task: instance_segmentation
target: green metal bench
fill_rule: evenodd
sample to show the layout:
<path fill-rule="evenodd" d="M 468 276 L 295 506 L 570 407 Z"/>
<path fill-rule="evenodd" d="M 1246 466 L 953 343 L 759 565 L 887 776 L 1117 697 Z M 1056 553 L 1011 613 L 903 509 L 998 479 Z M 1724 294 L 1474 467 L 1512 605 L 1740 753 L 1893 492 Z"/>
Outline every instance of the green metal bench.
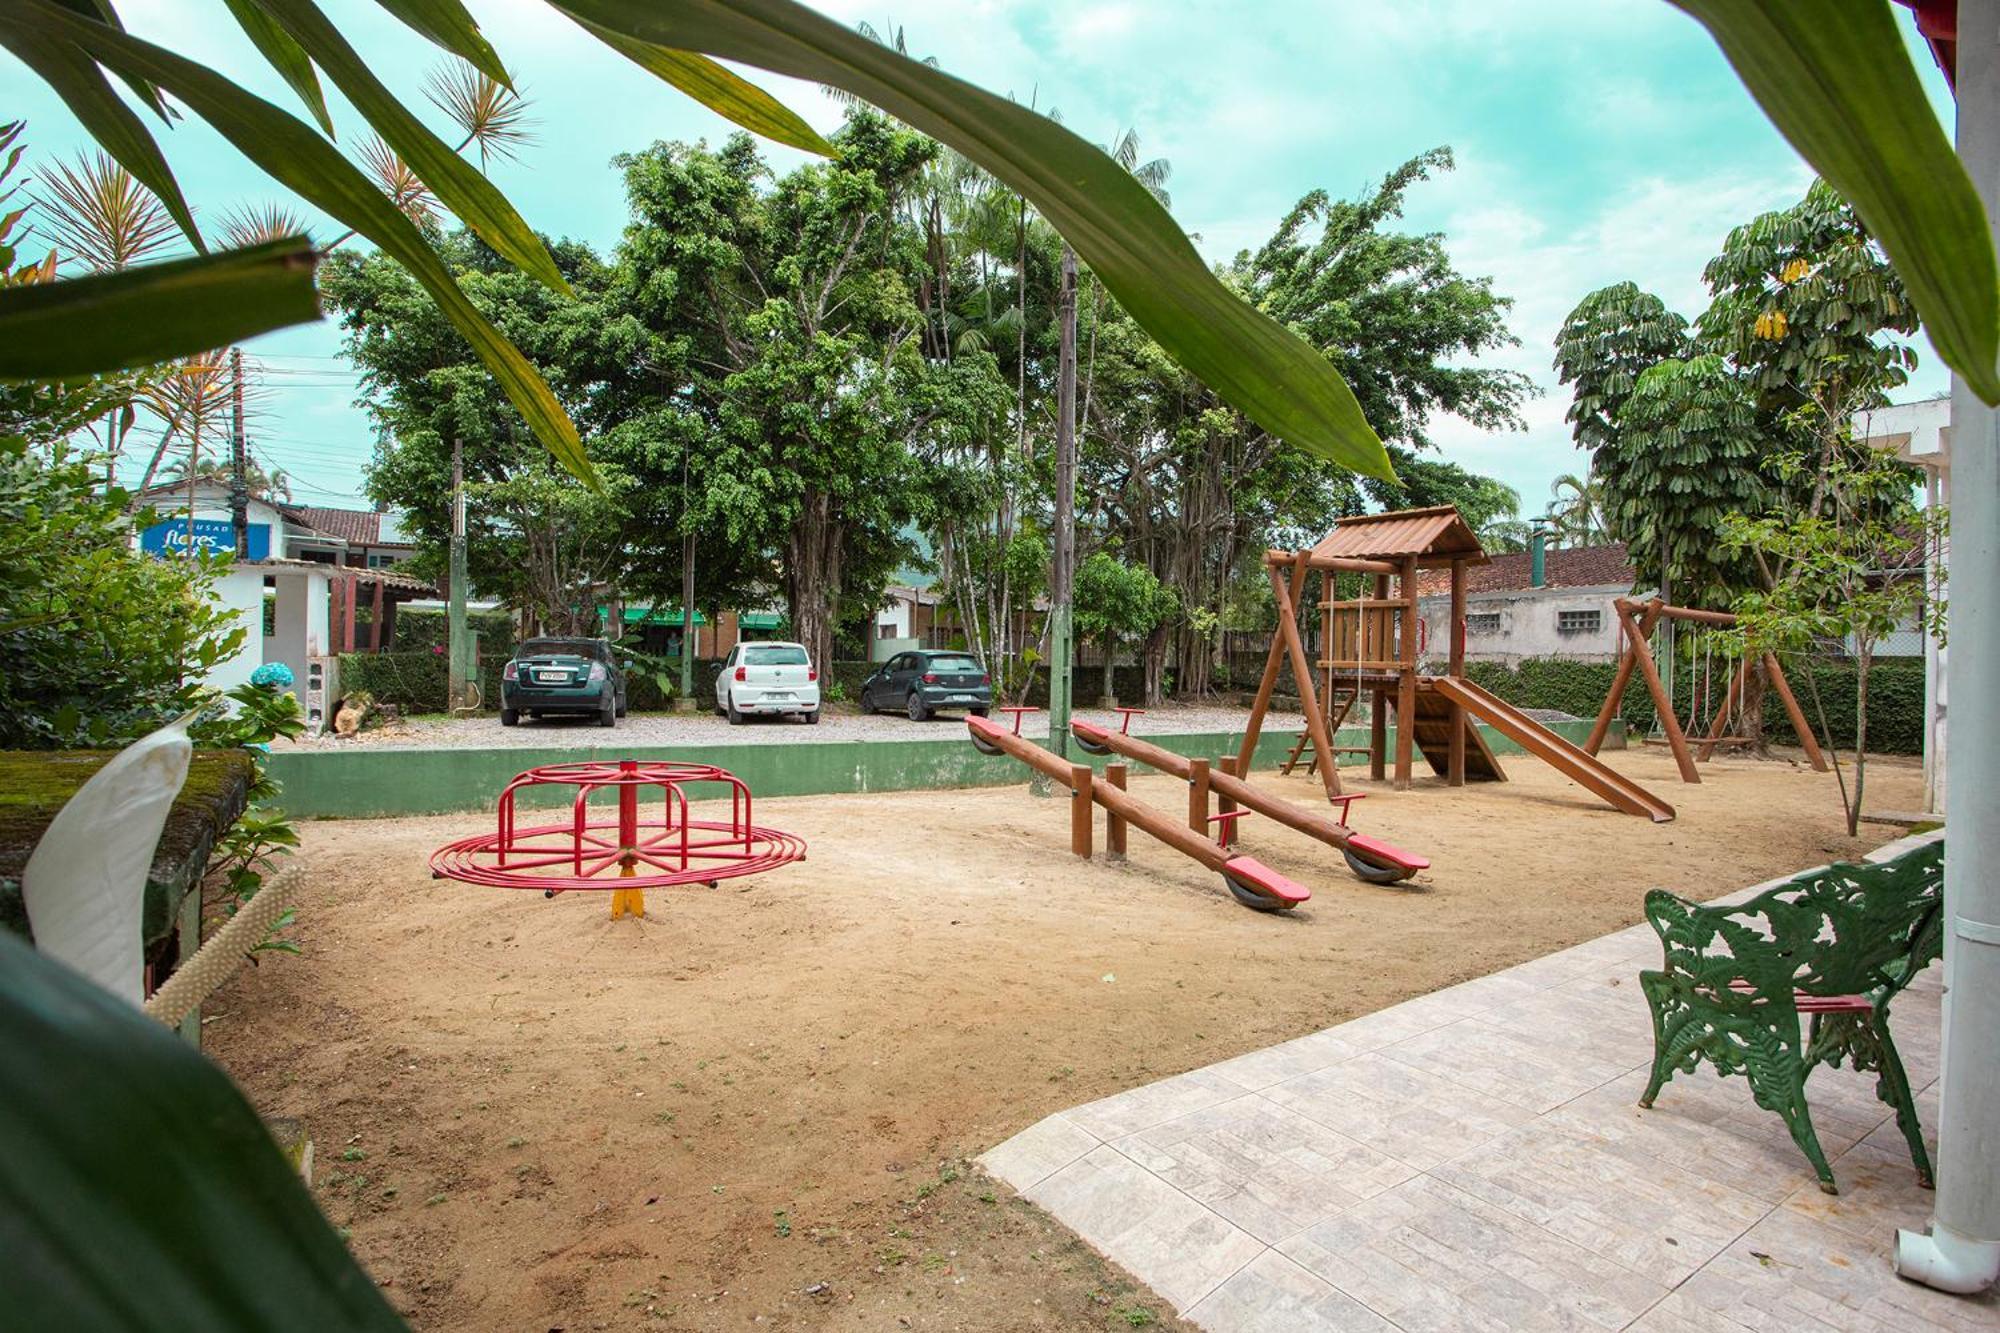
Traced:
<path fill-rule="evenodd" d="M 1645 913 L 1664 946 L 1664 967 L 1639 974 L 1655 1026 L 1655 1059 L 1640 1105 L 1649 1108 L 1667 1079 L 1706 1060 L 1722 1075 L 1741 1074 L 1748 1079 L 1756 1104 L 1780 1115 L 1828 1194 L 1838 1190 L 1815 1133 L 1805 1098 L 1805 1079 L 1821 1063 L 1877 1073 L 1876 1095 L 1894 1110 L 1924 1187 L 1934 1178 L 1906 1074 L 1890 1035 L 1889 1002 L 1941 953 L 1944 843 L 1939 840 L 1882 864 L 1837 864 L 1805 874 L 1734 907 L 1702 907 L 1661 889 L 1646 894 Z"/>

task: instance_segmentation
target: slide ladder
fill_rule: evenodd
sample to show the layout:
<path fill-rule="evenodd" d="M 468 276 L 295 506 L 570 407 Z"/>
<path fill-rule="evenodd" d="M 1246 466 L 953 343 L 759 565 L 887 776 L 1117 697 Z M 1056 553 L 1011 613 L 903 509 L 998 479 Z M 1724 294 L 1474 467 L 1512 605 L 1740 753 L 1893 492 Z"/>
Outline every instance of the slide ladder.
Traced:
<path fill-rule="evenodd" d="M 1675 819 L 1673 807 L 1582 749 L 1529 718 L 1525 713 L 1460 676 L 1423 677 L 1419 688 L 1462 706 L 1472 718 L 1484 723 L 1624 813 L 1646 816 L 1658 824 Z"/>

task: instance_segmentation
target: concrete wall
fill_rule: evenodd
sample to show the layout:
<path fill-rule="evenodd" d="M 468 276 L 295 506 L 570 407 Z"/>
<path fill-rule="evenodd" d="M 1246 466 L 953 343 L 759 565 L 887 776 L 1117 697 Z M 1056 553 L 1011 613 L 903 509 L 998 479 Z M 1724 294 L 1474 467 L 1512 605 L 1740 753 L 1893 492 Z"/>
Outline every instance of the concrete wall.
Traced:
<path fill-rule="evenodd" d="M 205 683 L 215 689 L 226 692 L 248 682 L 251 675 L 265 660 L 265 639 L 263 627 L 264 579 L 261 571 L 231 571 L 218 576 L 213 586 L 218 608 L 234 613 L 237 625 L 245 631 L 242 646 L 229 658 L 214 665 L 205 676 Z"/>
<path fill-rule="evenodd" d="M 263 647 L 262 659 L 267 662 L 282 662 L 291 669 L 296 685 L 303 699 L 308 660 L 329 653 L 329 605 L 327 576 L 314 571 L 282 571 L 272 575 L 276 590 L 274 631 Z"/>
<path fill-rule="evenodd" d="M 1611 602 L 1631 592 L 1625 587 L 1506 590 L 1473 594 L 1467 600 L 1468 630 L 1466 644 L 1467 659 L 1514 665 L 1525 659 L 1557 657 L 1585 661 L 1615 662 L 1621 651 L 1619 625 Z M 1449 597 L 1422 598 L 1419 610 L 1427 626 L 1426 661 L 1443 662 L 1449 647 Z M 1599 611 L 1599 627 L 1593 632 L 1563 632 L 1558 629 L 1560 611 Z M 1498 614 L 1498 630 L 1483 631 L 1476 628 L 1481 614 Z"/>
<path fill-rule="evenodd" d="M 718 764 L 741 777 L 758 797 L 1009 785 L 1027 780 L 1025 767 L 1011 758 L 979 755 L 957 728 L 941 728 L 939 740 L 622 748 L 618 746 L 473 749 L 397 749 L 373 747 L 277 751 L 269 757 L 268 772 L 283 788 L 278 802 L 295 817 L 379 817 L 491 810 L 500 790 L 517 772 L 542 764 L 626 758 Z M 1211 757 L 1234 752 L 1242 736 L 1211 733 L 1145 737 L 1148 741 L 1180 754 Z M 1293 732 L 1265 731 L 1254 759 L 1261 770 L 1274 769 L 1293 744 Z M 1556 732 L 1579 744 L 1591 730 L 1588 720 L 1555 725 Z M 1486 740 L 1497 754 L 1521 754 L 1518 746 L 1482 726 Z M 1343 728 L 1336 744 L 1365 744 L 1366 728 Z M 1606 743 L 1609 748 L 1624 748 L 1624 725 L 1616 723 Z M 1364 756 L 1342 756 L 1343 765 L 1366 761 Z M 1077 753 L 1100 769 L 1106 761 Z M 544 802 L 561 799 L 551 790 Z"/>

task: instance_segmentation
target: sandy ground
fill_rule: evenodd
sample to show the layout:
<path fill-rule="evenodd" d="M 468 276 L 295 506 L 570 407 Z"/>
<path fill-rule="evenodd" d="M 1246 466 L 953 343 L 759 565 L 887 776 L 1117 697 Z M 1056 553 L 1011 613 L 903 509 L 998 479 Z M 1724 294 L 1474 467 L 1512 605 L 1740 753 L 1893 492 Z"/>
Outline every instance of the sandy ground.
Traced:
<path fill-rule="evenodd" d="M 426 716 L 367 730 L 350 739 L 333 735 L 276 742 L 276 748 L 475 748 L 626 745 L 781 744 L 798 742 L 952 740 L 963 739 L 963 712 L 954 712 L 915 722 L 900 714 L 864 716 L 851 704 L 828 704 L 819 723 L 810 725 L 796 717 L 759 717 L 735 727 L 715 714 L 634 713 L 621 720 L 614 732 L 607 733 L 590 717 L 554 717 L 503 728 L 494 714 L 461 719 Z M 1134 719 L 1130 730 L 1136 735 L 1239 731 L 1248 715 L 1243 708 L 1169 703 Z M 1272 712 L 1264 723 L 1268 734 L 1291 734 L 1303 727 L 1302 715 Z M 1023 718 L 1022 735 L 1047 736 L 1048 715 L 1039 711 Z M 1077 716 L 1118 724 L 1117 715 L 1105 710 L 1081 708 Z"/>
<path fill-rule="evenodd" d="M 1527 757 L 1507 759 L 1513 783 L 1398 793 L 1364 782 L 1355 825 L 1434 858 L 1414 887 L 1370 888 L 1345 874 L 1327 848 L 1251 819 L 1244 848 L 1314 889 L 1315 899 L 1288 917 L 1234 906 L 1210 874 L 1134 832 L 1129 864 L 1083 863 L 1068 855 L 1066 807 L 1018 788 L 761 801 L 758 818 L 811 840 L 809 861 L 718 889 L 655 890 L 645 922 L 611 921 L 601 894 L 556 898 L 429 880 L 426 852 L 483 824 L 468 816 L 309 825 L 297 936 L 305 953 L 250 969 L 209 1005 L 208 1045 L 264 1111 L 302 1117 L 319 1147 L 319 1200 L 419 1330 L 745 1329 L 1090 1329 L 1180 1326 L 1162 1305 L 966 1160 L 1049 1112 L 1288 1038 L 1637 922 L 1643 889 L 1662 884 L 1703 898 L 1884 842 L 1898 830 L 1863 825 L 1864 842 L 1844 838 L 1832 776 L 1739 758 L 1708 765 L 1703 786 L 1680 786 L 1664 752 L 1628 751 L 1611 760 L 1679 805 L 1680 820 L 1661 826 L 1613 812 Z M 1870 791 L 1885 809 L 1917 805 L 1917 766 L 1886 759 L 1871 767 Z M 1171 810 L 1184 804 L 1181 784 L 1149 776 L 1133 791 Z M 1260 783 L 1309 803 L 1317 782 L 1265 774 Z"/>

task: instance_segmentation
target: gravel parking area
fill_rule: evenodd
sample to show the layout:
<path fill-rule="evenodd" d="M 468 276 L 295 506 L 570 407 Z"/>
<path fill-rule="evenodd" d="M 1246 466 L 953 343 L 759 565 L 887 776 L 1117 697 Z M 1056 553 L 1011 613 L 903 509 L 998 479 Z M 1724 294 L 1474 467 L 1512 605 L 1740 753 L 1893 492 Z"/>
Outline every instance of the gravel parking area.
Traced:
<path fill-rule="evenodd" d="M 865 741 L 897 742 L 962 738 L 962 715 L 950 714 L 918 723 L 900 715 L 864 716 L 844 705 L 838 712 L 829 707 L 818 724 L 810 726 L 795 718 L 756 718 L 738 727 L 713 714 L 631 714 L 608 733 L 591 718 L 551 718 L 504 728 L 493 713 L 465 719 L 417 718 L 366 731 L 351 739 L 328 734 L 318 738 L 276 743 L 279 748 L 321 749 L 366 746 L 385 748 L 515 748 L 703 745 Z M 1133 719 L 1134 735 L 1240 731 L 1248 717 L 1246 708 L 1168 704 Z M 1264 723 L 1267 735 L 1294 732 L 1304 725 L 1301 715 L 1272 712 Z M 1023 718 L 1023 735 L 1047 736 L 1047 713 L 1034 713 Z M 1076 716 L 1117 722 L 1116 714 L 1083 707 Z"/>

